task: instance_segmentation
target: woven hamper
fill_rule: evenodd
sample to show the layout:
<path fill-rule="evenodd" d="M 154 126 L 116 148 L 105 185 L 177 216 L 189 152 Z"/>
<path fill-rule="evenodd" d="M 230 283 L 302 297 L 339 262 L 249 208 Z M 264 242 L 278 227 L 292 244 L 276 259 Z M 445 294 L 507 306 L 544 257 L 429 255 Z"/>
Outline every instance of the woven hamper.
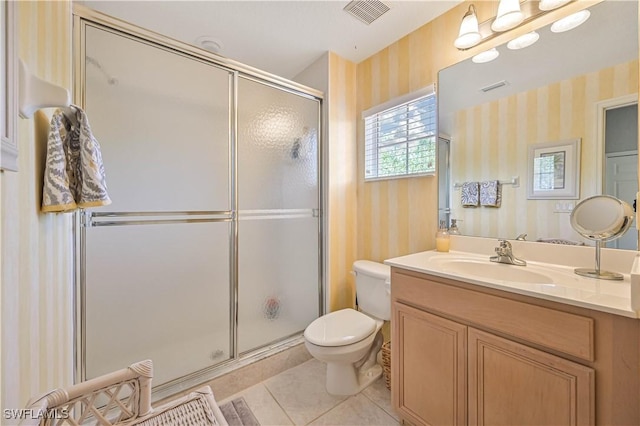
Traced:
<path fill-rule="evenodd" d="M 391 385 L 390 387 L 391 381 L 391 342 L 389 341 L 382 345 L 382 361 L 383 373 L 385 381 L 386 386 L 390 391 Z"/>

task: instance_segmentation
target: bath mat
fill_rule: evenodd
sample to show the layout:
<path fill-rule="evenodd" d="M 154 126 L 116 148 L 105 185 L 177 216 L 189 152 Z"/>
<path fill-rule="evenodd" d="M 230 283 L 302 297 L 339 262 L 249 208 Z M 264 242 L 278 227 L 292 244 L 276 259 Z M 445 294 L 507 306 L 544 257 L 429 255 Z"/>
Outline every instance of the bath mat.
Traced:
<path fill-rule="evenodd" d="M 230 426 L 260 426 L 260 424 L 254 415 L 243 397 L 240 397 L 219 406 L 219 407 Z"/>

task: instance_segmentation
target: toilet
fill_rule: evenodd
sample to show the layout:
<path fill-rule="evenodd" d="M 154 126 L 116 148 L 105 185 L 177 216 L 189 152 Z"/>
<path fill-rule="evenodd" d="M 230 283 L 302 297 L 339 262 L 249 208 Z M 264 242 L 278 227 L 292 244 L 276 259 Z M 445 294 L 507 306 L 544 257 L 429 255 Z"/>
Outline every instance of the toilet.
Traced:
<path fill-rule="evenodd" d="M 306 347 L 313 357 L 327 364 L 326 389 L 331 395 L 355 395 L 382 375 L 382 368 L 377 362 L 377 355 L 383 343 L 381 328 L 385 320 L 390 320 L 390 266 L 366 260 L 359 260 L 353 263 L 353 272 L 356 277 L 356 291 L 359 311 L 349 308 L 329 313 L 314 320 L 305 330 L 304 334 Z"/>

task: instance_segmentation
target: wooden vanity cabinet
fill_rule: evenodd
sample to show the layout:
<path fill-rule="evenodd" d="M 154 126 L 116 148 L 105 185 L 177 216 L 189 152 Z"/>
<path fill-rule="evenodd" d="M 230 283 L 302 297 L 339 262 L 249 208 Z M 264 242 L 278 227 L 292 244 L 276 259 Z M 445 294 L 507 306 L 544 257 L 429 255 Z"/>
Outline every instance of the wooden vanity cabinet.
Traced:
<path fill-rule="evenodd" d="M 576 363 L 485 332 L 469 328 L 469 374 L 468 378 L 469 402 L 468 408 L 469 424 L 478 425 L 588 425 L 594 423 L 594 369 Z"/>
<path fill-rule="evenodd" d="M 392 330 L 392 381 L 397 384 L 392 389 L 395 408 L 411 423 L 437 425 L 459 425 L 466 424 L 467 412 L 466 401 L 467 385 L 467 327 L 460 324 L 397 302 L 393 308 L 392 326 L 395 320 L 399 327 L 394 327 L 395 337 Z"/>
<path fill-rule="evenodd" d="M 393 405 L 404 422 L 417 425 L 588 425 L 640 424 L 640 329 L 638 320 L 404 270 L 392 267 L 392 370 L 391 385 Z"/>

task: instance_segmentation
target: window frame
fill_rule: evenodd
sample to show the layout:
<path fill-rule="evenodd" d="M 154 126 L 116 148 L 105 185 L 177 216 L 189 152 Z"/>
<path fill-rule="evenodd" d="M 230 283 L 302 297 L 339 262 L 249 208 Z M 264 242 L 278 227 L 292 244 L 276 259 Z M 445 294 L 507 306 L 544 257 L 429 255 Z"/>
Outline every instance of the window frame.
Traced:
<path fill-rule="evenodd" d="M 364 154 L 364 165 L 363 176 L 365 182 L 428 176 L 436 176 L 437 166 L 437 141 L 438 137 L 437 126 L 437 104 L 435 84 L 432 84 L 419 90 L 390 100 L 362 112 L 362 121 L 364 128 L 363 132 Z M 384 146 L 391 146 L 405 144 L 407 147 L 406 151 L 407 161 L 406 173 L 380 176 L 367 176 L 367 168 L 371 161 L 377 166 L 381 148 L 378 139 L 377 128 L 373 131 L 374 135 L 373 140 L 378 146 L 371 149 L 374 160 L 367 160 L 368 148 L 366 121 L 374 115 L 381 114 L 389 110 L 418 101 L 428 96 L 433 96 L 436 101 L 433 120 L 434 122 L 433 146 L 434 152 L 434 165 L 432 170 L 413 173 L 409 173 L 409 165 L 408 158 L 410 154 L 409 149 L 409 144 L 417 139 L 413 140 L 408 138 L 404 141 L 394 143 L 390 143 Z"/>

